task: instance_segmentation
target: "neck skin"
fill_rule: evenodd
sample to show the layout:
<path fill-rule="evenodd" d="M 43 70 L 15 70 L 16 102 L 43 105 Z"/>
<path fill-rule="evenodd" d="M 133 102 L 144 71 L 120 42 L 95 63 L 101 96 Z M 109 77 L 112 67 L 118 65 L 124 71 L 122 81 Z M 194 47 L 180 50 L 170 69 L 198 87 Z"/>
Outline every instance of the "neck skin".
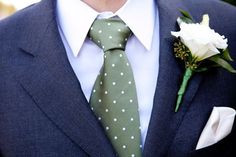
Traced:
<path fill-rule="evenodd" d="M 99 12 L 110 11 L 114 13 L 118 10 L 124 5 L 127 0 L 83 0 L 83 2 L 84 2 L 94 9 Z"/>

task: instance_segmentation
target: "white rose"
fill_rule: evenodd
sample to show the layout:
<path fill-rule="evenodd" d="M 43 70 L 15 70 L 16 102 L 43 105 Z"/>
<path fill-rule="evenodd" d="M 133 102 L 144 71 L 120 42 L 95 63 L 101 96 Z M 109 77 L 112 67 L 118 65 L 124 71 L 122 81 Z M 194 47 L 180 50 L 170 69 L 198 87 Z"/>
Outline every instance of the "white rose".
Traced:
<path fill-rule="evenodd" d="M 203 16 L 203 21 L 199 24 L 200 23 L 193 24 L 189 24 L 182 22 L 180 25 L 180 29 L 182 29 L 178 32 L 171 32 L 172 35 L 176 37 L 180 37 L 181 42 L 188 47 L 191 52 L 192 56 L 196 58 L 196 61 L 200 61 L 220 53 L 218 49 L 225 49 L 228 47 L 227 43 L 227 39 L 223 36 L 222 36 L 217 33 L 212 29 L 209 26 L 209 18 L 208 14 Z"/>

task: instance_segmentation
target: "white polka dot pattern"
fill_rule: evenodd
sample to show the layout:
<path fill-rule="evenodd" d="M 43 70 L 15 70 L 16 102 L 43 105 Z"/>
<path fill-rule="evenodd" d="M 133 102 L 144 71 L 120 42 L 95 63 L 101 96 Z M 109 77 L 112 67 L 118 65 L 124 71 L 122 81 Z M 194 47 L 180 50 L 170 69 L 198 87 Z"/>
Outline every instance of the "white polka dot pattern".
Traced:
<path fill-rule="evenodd" d="M 139 127 L 140 126 L 138 109 L 138 105 L 136 93 L 135 84 L 133 77 L 132 70 L 126 55 L 124 51 L 126 43 L 131 34 L 130 30 L 121 20 L 117 19 L 104 19 L 102 20 L 96 20 L 91 28 L 89 32 L 89 36 L 93 42 L 95 42 L 99 47 L 103 49 L 104 53 L 104 64 L 96 80 L 90 100 L 90 104 L 93 111 L 96 115 L 103 126 L 111 142 L 119 157 L 141 157 L 141 150 L 140 146 L 141 142 L 141 135 Z"/>

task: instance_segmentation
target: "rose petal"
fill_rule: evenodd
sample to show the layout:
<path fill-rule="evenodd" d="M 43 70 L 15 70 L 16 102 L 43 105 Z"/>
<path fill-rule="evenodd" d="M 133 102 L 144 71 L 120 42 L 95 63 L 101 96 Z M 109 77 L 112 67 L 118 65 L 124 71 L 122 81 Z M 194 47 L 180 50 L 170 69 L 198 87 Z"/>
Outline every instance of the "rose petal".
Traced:
<path fill-rule="evenodd" d="M 178 32 L 171 32 L 172 35 L 176 37 L 181 39 L 182 43 L 186 45 L 189 49 L 194 57 L 198 58 L 197 62 L 198 61 L 200 61 L 210 57 L 219 53 L 220 53 L 218 49 L 225 49 L 228 47 L 227 40 L 224 36 L 222 36 L 209 27 L 209 16 L 204 14 L 203 19 L 203 20 L 201 24 L 198 23 L 194 24 L 181 23 L 180 28 L 181 30 Z"/>
<path fill-rule="evenodd" d="M 210 15 L 207 14 L 203 15 L 203 16 L 202 20 L 201 25 L 209 26 L 209 16 Z"/>
<path fill-rule="evenodd" d="M 208 45 L 210 44 L 203 46 L 199 51 L 198 53 L 199 57 L 198 56 L 198 61 L 201 61 L 205 59 L 220 53 L 218 50 L 219 49 L 217 49 L 212 45 Z"/>

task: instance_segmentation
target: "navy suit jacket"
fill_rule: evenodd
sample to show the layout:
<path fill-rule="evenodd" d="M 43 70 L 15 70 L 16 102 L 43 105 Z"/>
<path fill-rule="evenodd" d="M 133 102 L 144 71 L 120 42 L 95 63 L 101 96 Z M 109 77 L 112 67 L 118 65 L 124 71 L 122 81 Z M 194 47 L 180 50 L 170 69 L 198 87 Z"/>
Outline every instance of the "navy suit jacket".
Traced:
<path fill-rule="evenodd" d="M 0 21 L 0 157 L 7 157 L 115 157 L 114 151 L 102 128 L 90 108 L 81 89 L 80 83 L 74 73 L 67 58 L 65 50 L 58 31 L 55 9 L 56 0 L 44 0 L 38 3 L 18 12 L 9 18 Z M 210 17 L 210 25 L 218 32 L 225 35 L 229 41 L 229 48 L 234 59 L 236 56 L 236 8 L 216 0 L 156 0 L 160 15 L 160 66 L 151 119 L 143 152 L 143 157 L 212 157 L 236 157 L 236 129 L 234 124 L 231 134 L 216 144 L 200 150 L 195 150 L 199 137 L 205 125 L 214 106 L 227 106 L 236 109 L 236 75 L 229 73 L 222 69 L 213 69 L 204 73 L 195 74 L 190 83 L 184 97 L 182 105 L 178 113 L 174 112 L 177 91 L 180 86 L 184 69 L 182 63 L 173 56 L 173 44 L 174 40 L 169 31 L 178 31 L 176 20 L 180 14 L 178 10 L 180 8 L 190 12 L 196 21 L 200 21 L 203 14 L 208 13 Z"/>

